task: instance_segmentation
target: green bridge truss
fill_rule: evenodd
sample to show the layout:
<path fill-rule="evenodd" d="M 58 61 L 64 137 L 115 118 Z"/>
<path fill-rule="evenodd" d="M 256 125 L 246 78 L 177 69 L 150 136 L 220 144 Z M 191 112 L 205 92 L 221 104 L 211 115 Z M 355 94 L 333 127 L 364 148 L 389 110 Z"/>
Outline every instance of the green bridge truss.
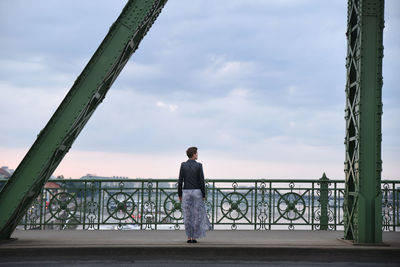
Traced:
<path fill-rule="evenodd" d="M 36 140 L 3 189 L 0 193 L 0 239 L 8 238 L 11 234 L 32 202 L 40 193 L 41 189 L 59 164 L 95 110 L 105 97 L 107 92 L 156 19 L 167 0 L 129 0 L 118 18 L 111 27 L 108 33 L 52 117 L 45 127 L 39 134 Z"/>
<path fill-rule="evenodd" d="M 343 190 L 343 222 L 345 238 L 356 243 L 382 243 L 382 212 L 381 163 L 382 65 L 383 49 L 382 40 L 384 21 L 384 0 L 348 0 L 348 21 L 347 38 L 348 42 L 346 96 L 346 139 L 345 182 Z M 129 0 L 121 14 L 52 117 L 0 193 L 0 239 L 8 238 L 27 213 L 38 200 L 43 198 L 42 188 L 70 148 L 96 108 L 104 98 L 108 90 L 159 14 L 167 0 Z M 269 184 L 268 197 L 279 197 L 278 202 L 264 202 L 276 206 L 280 218 L 291 221 L 305 216 L 298 205 L 305 204 L 304 196 L 290 190 L 283 195 Z M 78 207 L 77 199 L 71 192 L 55 193 L 45 188 L 53 200 L 48 208 L 51 216 L 61 221 L 77 211 Z M 220 209 L 226 219 L 238 221 L 230 216 L 232 209 L 246 219 L 249 206 L 247 199 L 248 194 L 265 195 L 265 191 L 251 190 L 243 196 L 234 185 L 233 192 L 211 195 L 222 197 L 228 204 L 228 210 Z M 307 224 L 315 225 L 313 220 L 318 217 L 320 221 L 320 229 L 327 229 L 329 225 L 328 205 L 321 205 L 321 217 L 308 214 Z M 96 204 L 108 207 L 107 211 L 111 217 L 116 216 L 113 210 L 125 210 L 124 204 L 118 199 L 109 195 L 110 202 Z M 327 182 L 323 182 L 319 191 L 323 204 L 329 199 L 325 192 L 330 192 Z M 101 212 L 100 206 L 96 208 L 95 201 L 90 204 L 83 204 L 83 213 L 94 211 Z M 176 210 L 179 204 L 170 196 L 171 202 Z M 134 199 L 128 194 L 121 191 L 120 196 Z M 149 201 L 150 211 L 158 206 Z M 88 186 L 93 189 L 94 185 L 85 184 L 85 193 Z M 232 202 L 233 196 L 241 200 Z M 68 208 L 76 203 L 76 209 Z M 215 210 L 218 201 L 212 204 Z M 100 196 L 102 187 L 98 187 L 99 192 Z M 270 227 L 270 223 L 261 225 Z M 240 207 L 247 207 L 244 212 Z M 310 189 L 313 194 L 318 191 Z M 143 192 L 142 199 L 147 198 Z M 212 192 L 218 191 L 215 186 Z M 140 226 L 143 227 L 143 217 Z M 65 214 L 59 215 L 62 210 Z M 334 212 L 339 212 L 335 207 Z M 310 198 L 314 202 L 314 196 Z"/>
<path fill-rule="evenodd" d="M 381 172 L 382 168 L 381 151 L 382 81 L 383 36 L 384 18 L 384 0 L 348 0 L 347 52 L 346 67 L 347 71 L 346 94 L 346 108 L 345 112 L 346 126 L 346 135 L 345 140 L 346 150 L 345 173 L 346 186 L 345 195 L 345 239 L 352 240 L 356 243 L 382 243 L 381 194 Z"/>

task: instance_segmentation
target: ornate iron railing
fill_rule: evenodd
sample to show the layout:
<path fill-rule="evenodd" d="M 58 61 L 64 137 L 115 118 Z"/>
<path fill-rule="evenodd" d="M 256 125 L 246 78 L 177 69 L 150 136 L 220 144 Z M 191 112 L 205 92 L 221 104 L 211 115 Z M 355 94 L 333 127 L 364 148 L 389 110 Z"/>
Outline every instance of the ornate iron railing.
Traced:
<path fill-rule="evenodd" d="M 39 197 L 35 200 L 21 222 L 18 228 L 27 229 L 184 229 L 180 203 L 177 194 L 177 179 L 55 179 L 47 183 Z M 301 180 L 297 179 L 286 180 L 268 179 L 234 180 L 218 179 L 206 180 L 207 195 L 206 200 L 207 213 L 214 229 L 252 229 L 256 230 L 269 229 L 302 229 L 339 230 L 343 229 L 343 210 L 344 180 L 330 180 L 324 176 L 317 180 L 305 179 Z M 383 230 L 390 231 L 400 230 L 400 181 L 382 180 L 382 210 Z"/>

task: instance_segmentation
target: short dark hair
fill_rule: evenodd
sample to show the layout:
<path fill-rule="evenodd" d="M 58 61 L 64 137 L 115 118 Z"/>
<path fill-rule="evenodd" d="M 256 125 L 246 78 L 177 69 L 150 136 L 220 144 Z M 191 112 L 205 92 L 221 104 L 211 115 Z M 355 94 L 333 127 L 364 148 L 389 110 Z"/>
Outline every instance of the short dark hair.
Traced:
<path fill-rule="evenodd" d="M 196 147 L 191 147 L 187 149 L 186 153 L 189 158 L 192 158 L 195 153 L 196 155 L 198 148 Z"/>

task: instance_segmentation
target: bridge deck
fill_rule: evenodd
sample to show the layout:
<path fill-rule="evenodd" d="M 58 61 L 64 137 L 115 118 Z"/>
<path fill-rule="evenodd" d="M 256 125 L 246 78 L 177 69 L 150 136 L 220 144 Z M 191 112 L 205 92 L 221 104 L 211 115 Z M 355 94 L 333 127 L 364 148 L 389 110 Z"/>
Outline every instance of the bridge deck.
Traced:
<path fill-rule="evenodd" d="M 270 231 L 229 231 L 225 230 L 209 231 L 206 238 L 202 239 L 196 244 L 186 244 L 184 231 L 140 231 L 136 230 L 126 231 L 84 231 L 72 230 L 56 231 L 36 230 L 24 231 L 18 230 L 13 233 L 12 237 L 17 239 L 0 242 L 0 262 L 14 262 L 23 259 L 30 261 L 56 260 L 60 261 L 73 258 L 77 259 L 116 260 L 130 261 L 135 260 L 172 260 L 254 260 L 267 261 L 344 262 L 368 262 L 400 264 L 400 232 L 383 232 L 385 246 L 356 246 L 339 240 L 343 235 L 343 231 L 286 231 L 282 230 Z"/>

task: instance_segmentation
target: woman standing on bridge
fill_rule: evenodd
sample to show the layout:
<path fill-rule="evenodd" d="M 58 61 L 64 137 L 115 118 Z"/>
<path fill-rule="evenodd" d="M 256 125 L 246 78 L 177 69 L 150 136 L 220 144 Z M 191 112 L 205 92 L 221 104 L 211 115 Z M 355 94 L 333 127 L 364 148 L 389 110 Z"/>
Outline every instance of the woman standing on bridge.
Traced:
<path fill-rule="evenodd" d="M 198 158 L 197 147 L 191 147 L 187 149 L 186 153 L 189 159 L 181 164 L 179 176 L 178 189 L 179 200 L 182 202 L 182 210 L 184 219 L 185 231 L 188 239 L 186 243 L 197 243 L 196 239 L 204 237 L 207 230 L 212 228 L 207 216 L 204 202 L 205 200 L 205 185 L 203 169 L 201 163 L 195 162 Z"/>

